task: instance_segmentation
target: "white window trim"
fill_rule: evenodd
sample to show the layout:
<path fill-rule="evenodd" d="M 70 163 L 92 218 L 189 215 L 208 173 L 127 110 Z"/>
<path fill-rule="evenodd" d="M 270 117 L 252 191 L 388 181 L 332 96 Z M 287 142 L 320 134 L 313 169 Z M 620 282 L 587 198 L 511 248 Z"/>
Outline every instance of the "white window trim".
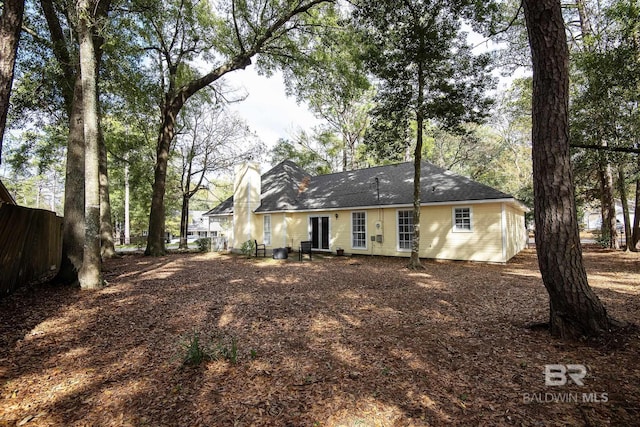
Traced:
<path fill-rule="evenodd" d="M 270 214 L 268 214 L 263 216 L 263 243 L 267 246 L 271 246 L 272 236 L 273 238 L 272 229 L 272 219 Z M 267 231 L 265 226 L 267 217 L 268 219 L 269 217 L 269 231 L 268 236 L 269 234 L 269 239 L 267 240 Z"/>
<path fill-rule="evenodd" d="M 401 248 L 400 245 L 400 239 L 399 220 L 400 212 L 404 212 L 408 211 L 413 212 L 413 210 L 411 209 L 398 209 L 396 212 L 396 221 L 395 225 L 396 233 L 396 250 L 399 252 L 410 252 L 413 250 L 410 248 Z"/>
<path fill-rule="evenodd" d="M 366 211 L 352 211 L 350 214 L 350 223 L 351 231 L 350 236 L 351 244 L 351 248 L 355 250 L 368 250 L 368 242 L 367 238 L 368 234 L 368 217 Z M 357 213 L 364 213 L 364 246 L 359 246 L 357 247 L 353 245 L 354 230 L 353 225 L 353 215 Z"/>
<path fill-rule="evenodd" d="M 474 231 L 473 210 L 473 206 L 456 206 L 452 208 L 452 233 L 471 233 Z M 469 217 L 470 229 L 458 229 L 456 226 L 456 209 L 469 209 Z"/>

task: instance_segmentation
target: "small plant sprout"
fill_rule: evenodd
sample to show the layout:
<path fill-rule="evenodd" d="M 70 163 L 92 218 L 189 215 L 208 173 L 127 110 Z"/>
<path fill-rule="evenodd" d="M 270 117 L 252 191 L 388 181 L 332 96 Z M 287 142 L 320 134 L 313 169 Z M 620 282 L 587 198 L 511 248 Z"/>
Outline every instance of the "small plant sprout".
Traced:
<path fill-rule="evenodd" d="M 190 366 L 197 366 L 206 361 L 211 360 L 211 356 L 207 350 L 203 346 L 200 339 L 200 333 L 194 330 L 183 345 L 185 352 L 183 359 L 183 365 Z"/>

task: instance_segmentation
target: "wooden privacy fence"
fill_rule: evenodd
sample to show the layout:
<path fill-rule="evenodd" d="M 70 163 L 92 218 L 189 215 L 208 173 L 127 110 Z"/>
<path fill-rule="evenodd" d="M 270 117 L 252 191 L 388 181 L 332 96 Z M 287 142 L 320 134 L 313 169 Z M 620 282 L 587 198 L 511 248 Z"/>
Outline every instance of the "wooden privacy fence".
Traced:
<path fill-rule="evenodd" d="M 0 203 L 0 296 L 10 293 L 20 286 L 28 284 L 56 271 L 60 265 L 62 246 L 62 218 L 57 216 L 54 212 L 44 210 L 27 208 L 15 205 Z"/>

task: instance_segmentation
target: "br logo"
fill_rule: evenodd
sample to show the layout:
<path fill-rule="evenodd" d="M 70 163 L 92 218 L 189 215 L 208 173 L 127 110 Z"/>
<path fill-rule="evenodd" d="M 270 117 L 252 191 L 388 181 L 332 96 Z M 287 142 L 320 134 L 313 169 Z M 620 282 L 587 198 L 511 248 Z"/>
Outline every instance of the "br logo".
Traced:
<path fill-rule="evenodd" d="M 585 366 L 581 364 L 569 364 L 565 365 L 561 364 L 549 364 L 545 366 L 545 386 L 564 386 L 567 382 L 567 376 L 574 383 L 579 386 L 583 386 L 585 384 L 582 380 L 587 374 L 587 370 Z"/>

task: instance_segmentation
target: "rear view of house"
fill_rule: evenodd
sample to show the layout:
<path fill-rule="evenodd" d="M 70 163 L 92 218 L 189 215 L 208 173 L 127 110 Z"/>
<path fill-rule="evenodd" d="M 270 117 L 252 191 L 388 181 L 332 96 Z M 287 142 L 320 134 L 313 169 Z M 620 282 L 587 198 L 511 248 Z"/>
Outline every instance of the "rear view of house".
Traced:
<path fill-rule="evenodd" d="M 350 254 L 397 256 L 410 256 L 413 234 L 413 163 L 404 163 L 317 176 L 312 176 L 291 161 L 284 161 L 261 176 L 257 163 L 246 163 L 238 166 L 235 172 L 234 195 L 207 213 L 211 220 L 226 224 L 226 234 L 230 248 L 238 250 L 246 240 L 256 240 L 271 249 L 281 247 L 298 247 L 301 241 L 312 241 L 313 251 L 335 253 L 339 248 Z M 423 161 L 421 175 L 421 227 L 420 256 L 425 258 L 498 262 L 506 262 L 525 247 L 527 239 L 524 216 L 526 207 L 510 195 Z"/>

